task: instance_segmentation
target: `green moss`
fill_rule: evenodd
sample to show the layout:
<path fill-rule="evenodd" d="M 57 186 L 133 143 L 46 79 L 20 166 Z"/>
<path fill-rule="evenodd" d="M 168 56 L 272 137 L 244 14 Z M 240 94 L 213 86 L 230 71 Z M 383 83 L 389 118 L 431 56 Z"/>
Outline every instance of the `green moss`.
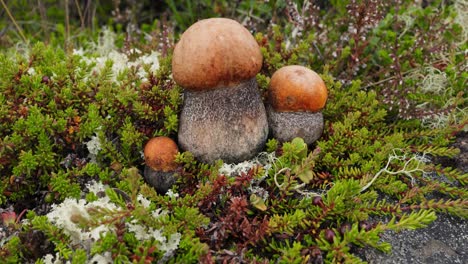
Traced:
<path fill-rule="evenodd" d="M 30 210 L 27 216 L 29 222 L 20 222 L 12 233 L 29 234 L 41 232 L 54 249 L 37 253 L 15 234 L 2 240 L 1 257 L 11 262 L 30 262 L 49 253 L 57 252 L 61 259 L 83 264 L 94 257 L 111 256 L 114 262 L 152 262 L 195 263 L 203 261 L 265 261 L 293 263 L 305 260 L 332 262 L 363 262 L 353 253 L 356 247 L 370 246 L 388 253 L 392 247 L 378 236 L 387 230 L 424 228 L 442 213 L 467 219 L 468 175 L 456 169 L 433 163 L 434 157 L 454 157 L 460 151 L 450 146 L 455 134 L 466 129 L 466 80 L 464 51 L 467 45 L 462 42 L 463 25 L 456 25 L 457 11 L 451 6 L 436 0 L 424 9 L 407 0 L 397 11 L 390 5 L 364 6 L 365 1 L 353 1 L 347 7 L 333 0 L 313 18 L 318 23 L 301 22 L 292 16 L 289 22 L 277 15 L 289 8 L 280 1 L 271 1 L 267 4 L 251 6 L 245 3 L 230 11 L 245 16 L 242 8 L 249 8 L 253 15 L 265 15 L 256 37 L 264 57 L 263 67 L 257 78 L 261 92 L 266 95 L 271 75 L 280 67 L 292 64 L 303 64 L 320 73 L 330 92 L 324 111 L 325 127 L 322 137 L 309 147 L 299 138 L 283 144 L 270 138 L 264 153 L 248 163 L 237 165 L 199 163 L 190 152 L 178 153 L 177 182 L 167 195 L 159 194 L 144 182 L 142 148 L 149 138 L 160 135 L 176 138 L 179 111 L 182 103 L 181 88 L 171 79 L 171 48 L 167 47 L 159 58 L 159 70 L 152 71 L 151 64 L 138 61 L 139 56 L 146 55 L 161 43 L 150 43 L 141 35 L 133 41 L 122 32 L 123 25 L 113 25 L 118 35 L 107 40 L 107 50 L 77 36 L 75 46 L 85 47 L 83 55 L 70 45 L 63 49 L 67 28 L 59 25 L 49 37 L 49 44 L 31 41 L 31 48 L 2 49 L 0 63 L 0 206 L 5 207 L 26 204 L 31 208 L 42 204 L 45 208 L 44 214 L 57 211 L 62 202 L 71 204 L 66 226 L 45 215 L 37 215 Z M 174 0 L 171 11 L 179 27 L 186 27 L 196 18 L 193 12 L 203 4 L 184 9 Z M 73 230 L 85 235 L 100 227 L 103 231 L 92 240 L 76 242 Z M 141 27 L 145 34 L 158 32 L 159 20 Z M 229 13 L 231 5 L 223 2 L 218 6 L 220 15 Z M 360 16 L 372 16 L 368 21 L 346 14 L 361 10 Z M 199 17 L 210 16 L 214 10 L 206 10 Z M 26 28 L 27 36 L 36 27 Z M 91 37 L 97 42 L 97 31 Z M 60 15 L 59 10 L 47 11 Z M 104 184 L 91 186 L 96 181 Z"/>

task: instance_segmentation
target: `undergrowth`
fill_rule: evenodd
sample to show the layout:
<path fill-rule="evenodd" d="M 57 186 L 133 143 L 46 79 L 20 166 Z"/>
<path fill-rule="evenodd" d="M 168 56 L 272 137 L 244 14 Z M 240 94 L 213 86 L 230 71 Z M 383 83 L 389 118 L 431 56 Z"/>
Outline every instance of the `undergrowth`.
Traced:
<path fill-rule="evenodd" d="M 247 263 L 315 263 L 362 263 L 356 252 L 359 247 L 373 247 L 384 252 L 391 252 L 391 244 L 379 238 L 383 232 L 426 227 L 441 214 L 450 214 L 464 219 L 468 218 L 468 173 L 434 163 L 437 157 L 455 157 L 460 151 L 450 145 L 458 133 L 467 130 L 466 79 L 466 26 L 461 25 L 463 0 L 449 6 L 441 1 L 431 1 L 429 6 L 422 7 L 410 1 L 349 1 L 346 6 L 331 2 L 320 7 L 306 1 L 300 5 L 291 1 L 256 7 L 248 24 L 253 29 L 263 28 L 255 35 L 264 56 L 263 68 L 257 78 L 261 92 L 266 93 L 272 72 L 285 65 L 301 64 L 321 73 L 329 91 L 329 99 L 324 110 L 325 128 L 322 137 L 310 147 L 298 138 L 282 144 L 271 138 L 255 159 L 238 164 L 201 164 L 188 152 L 178 153 L 177 182 L 169 192 L 161 195 L 144 182 L 142 148 L 149 138 L 160 135 L 176 138 L 182 90 L 172 79 L 170 66 L 174 32 L 160 25 L 147 28 L 155 38 L 126 38 L 118 30 L 104 29 L 92 39 L 62 46 L 60 41 L 49 44 L 38 42 L 11 48 L 4 47 L 0 56 L 0 203 L 1 208 L 0 259 L 6 263 L 58 263 L 65 260 L 74 263 L 165 263 L 205 263 L 224 262 Z M 255 15 L 265 15 L 266 10 L 274 10 L 268 25 L 262 25 L 268 20 L 255 20 Z M 287 11 L 288 20 L 280 20 L 275 14 Z M 183 12 L 174 1 L 167 1 L 173 4 L 172 13 Z"/>

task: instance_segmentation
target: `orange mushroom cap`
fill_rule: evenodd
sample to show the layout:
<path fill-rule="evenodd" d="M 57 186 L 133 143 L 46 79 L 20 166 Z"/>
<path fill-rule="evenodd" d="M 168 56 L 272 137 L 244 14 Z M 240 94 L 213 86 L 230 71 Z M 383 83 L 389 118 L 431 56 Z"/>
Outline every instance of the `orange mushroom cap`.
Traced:
<path fill-rule="evenodd" d="M 171 139 L 167 137 L 162 136 L 150 139 L 147 143 L 144 148 L 144 153 L 145 161 L 146 165 L 152 168 L 153 170 L 166 172 L 175 170 L 177 166 L 174 160 L 175 156 L 178 152 L 178 148 L 175 142 Z"/>
<path fill-rule="evenodd" d="M 317 112 L 324 108 L 328 95 L 327 89 L 323 80 L 317 73 L 305 67 L 297 65 L 293 65 L 283 67 L 274 73 L 271 79 L 268 92 L 269 94 L 269 100 L 275 111 L 282 112 Z"/>
<path fill-rule="evenodd" d="M 211 18 L 198 21 L 187 29 L 182 35 L 174 50 L 172 61 L 172 67 L 173 77 L 176 83 L 187 89 L 196 91 L 207 90 L 222 86 L 231 86 L 236 85 L 245 80 L 252 78 L 260 71 L 263 58 L 259 47 L 256 41 L 249 31 L 239 23 L 237 21 L 225 18 Z"/>

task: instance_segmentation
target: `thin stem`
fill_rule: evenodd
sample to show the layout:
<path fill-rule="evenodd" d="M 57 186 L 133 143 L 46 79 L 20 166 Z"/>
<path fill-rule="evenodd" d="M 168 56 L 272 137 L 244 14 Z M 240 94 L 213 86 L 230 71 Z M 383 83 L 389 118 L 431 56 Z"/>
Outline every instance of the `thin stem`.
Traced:
<path fill-rule="evenodd" d="M 66 17 L 65 15 L 66 28 L 65 45 L 65 47 L 68 47 L 69 38 L 70 34 L 69 14 L 69 0 L 66 0 L 65 3 L 65 11 Z"/>
<path fill-rule="evenodd" d="M 79 6 L 78 0 L 76 0 L 74 1 L 78 11 L 78 14 L 80 18 L 81 27 L 84 28 L 84 24 L 85 24 L 83 16 L 80 5 Z"/>
<path fill-rule="evenodd" d="M 281 184 L 280 185 L 277 179 L 277 175 L 281 174 L 284 170 L 285 171 L 290 169 L 286 167 L 287 168 L 283 168 L 279 170 L 279 171 L 274 174 L 274 181 L 276 185 L 279 189 L 283 189 L 282 188 L 284 184 L 284 182 Z"/>
<path fill-rule="evenodd" d="M 40 25 L 41 23 L 41 27 L 46 37 L 46 39 L 49 39 L 49 34 L 47 28 L 47 18 L 45 8 L 41 0 L 38 0 L 37 3 L 41 20 Z"/>
<path fill-rule="evenodd" d="M 23 33 L 22 29 L 20 27 L 16 22 L 16 21 L 8 8 L 4 1 L 5 0 L 0 0 L 0 1 L 2 5 L 6 11 L 7 14 L 15 26 L 18 32 L 22 39 L 23 39 L 24 43 L 27 43 L 27 40 L 24 34 Z"/>

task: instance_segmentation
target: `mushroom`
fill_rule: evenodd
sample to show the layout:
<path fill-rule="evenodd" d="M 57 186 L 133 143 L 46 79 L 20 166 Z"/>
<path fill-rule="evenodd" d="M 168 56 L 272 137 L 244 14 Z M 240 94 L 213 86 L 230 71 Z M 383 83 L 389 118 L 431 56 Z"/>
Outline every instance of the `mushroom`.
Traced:
<path fill-rule="evenodd" d="M 297 65 L 292 65 L 283 67 L 275 72 L 271 79 L 268 91 L 268 96 L 269 104 L 267 107 L 268 120 L 273 136 L 281 142 L 289 141 L 297 137 L 303 138 L 305 143 L 309 145 L 314 142 L 320 137 L 323 130 L 323 116 L 320 111 L 325 105 L 328 95 L 327 89 L 324 82 L 317 73 L 305 67 Z"/>
<path fill-rule="evenodd" d="M 176 180 L 174 175 L 177 165 L 175 162 L 175 155 L 179 152 L 176 143 L 168 137 L 161 136 L 159 137 L 154 137 L 148 141 L 144 148 L 144 154 L 145 162 L 144 177 L 146 181 L 160 193 L 165 194 L 172 186 Z"/>
<path fill-rule="evenodd" d="M 196 22 L 183 33 L 174 50 L 172 62 L 173 77 L 176 83 L 185 88 L 184 95 L 184 103 L 181 110 L 178 134 L 178 141 L 181 148 L 191 152 L 198 160 L 208 163 L 212 163 L 216 160 L 221 159 L 226 162 L 239 162 L 253 157 L 264 147 L 268 134 L 268 127 L 266 111 L 262 101 L 255 77 L 262 67 L 262 56 L 259 46 L 249 31 L 236 21 L 224 18 L 211 18 Z"/>

